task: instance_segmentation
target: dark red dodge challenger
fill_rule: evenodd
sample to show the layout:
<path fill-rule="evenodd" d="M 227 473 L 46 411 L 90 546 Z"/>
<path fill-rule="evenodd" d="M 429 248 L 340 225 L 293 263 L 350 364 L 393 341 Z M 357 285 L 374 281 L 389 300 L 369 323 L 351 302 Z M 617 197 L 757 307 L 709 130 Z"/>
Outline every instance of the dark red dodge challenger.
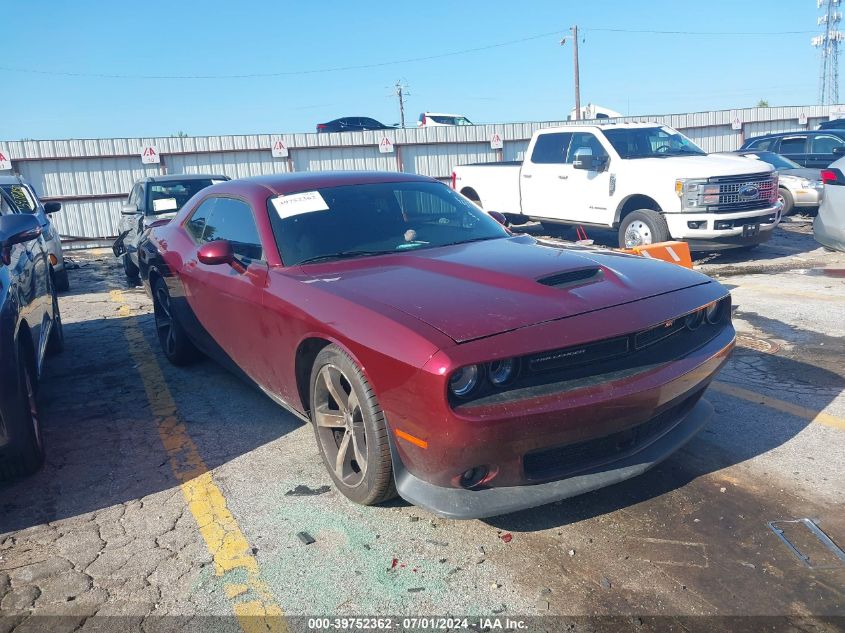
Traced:
<path fill-rule="evenodd" d="M 141 269 L 154 301 L 156 328 L 166 356 L 175 364 L 189 363 L 200 351 L 230 367 L 313 427 L 325 465 L 339 490 L 356 503 L 375 504 L 396 495 L 446 517 L 469 518 L 497 515 L 577 495 L 638 475 L 676 451 L 706 423 L 713 409 L 700 397 L 735 346 L 728 291 L 713 279 L 677 266 L 605 250 L 547 247 L 528 236 L 515 236 L 472 203 L 434 179 L 401 173 L 336 172 L 277 175 L 219 183 L 198 193 L 168 225 L 155 227 L 141 245 Z"/>

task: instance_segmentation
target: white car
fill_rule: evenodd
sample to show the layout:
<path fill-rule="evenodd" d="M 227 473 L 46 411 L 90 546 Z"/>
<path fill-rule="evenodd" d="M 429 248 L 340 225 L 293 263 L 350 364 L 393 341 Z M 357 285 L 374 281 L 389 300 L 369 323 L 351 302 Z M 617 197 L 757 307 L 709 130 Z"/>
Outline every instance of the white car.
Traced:
<path fill-rule="evenodd" d="M 828 248 L 845 252 L 845 176 L 843 172 L 845 168 L 845 158 L 841 158 L 820 171 L 825 188 L 825 194 L 813 224 L 814 234 L 816 241 Z"/>
<path fill-rule="evenodd" d="M 768 239 L 781 217 L 781 204 L 778 200 L 778 174 L 768 163 L 735 157 L 709 155 L 678 131 L 658 123 L 620 124 L 596 126 L 574 125 L 536 130 L 522 162 L 502 162 L 454 167 L 452 187 L 487 210 L 502 212 L 514 225 L 532 220 L 553 224 L 593 226 L 618 229 L 619 245 L 628 248 L 672 239 L 687 241 L 694 250 L 752 247 Z"/>
<path fill-rule="evenodd" d="M 417 126 L 420 127 L 453 126 L 466 126 L 475 125 L 464 116 L 455 114 L 440 113 L 432 112 L 424 112 L 420 114 Z"/>

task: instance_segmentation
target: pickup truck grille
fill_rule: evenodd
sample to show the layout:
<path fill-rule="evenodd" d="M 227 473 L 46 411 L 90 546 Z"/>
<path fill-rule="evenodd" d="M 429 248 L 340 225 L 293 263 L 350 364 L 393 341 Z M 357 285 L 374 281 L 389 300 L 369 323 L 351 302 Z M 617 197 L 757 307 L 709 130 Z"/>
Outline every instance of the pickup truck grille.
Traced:
<path fill-rule="evenodd" d="M 706 204 L 708 211 L 719 213 L 769 208 L 777 200 L 777 178 L 770 173 L 761 173 L 737 176 L 714 177 L 709 179 L 709 184 L 719 184 L 718 203 Z"/>

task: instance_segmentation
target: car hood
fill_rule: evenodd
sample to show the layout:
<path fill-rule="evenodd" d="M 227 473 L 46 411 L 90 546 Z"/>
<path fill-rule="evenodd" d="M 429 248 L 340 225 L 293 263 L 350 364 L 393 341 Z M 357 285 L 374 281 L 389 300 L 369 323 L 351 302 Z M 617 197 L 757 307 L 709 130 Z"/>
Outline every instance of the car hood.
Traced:
<path fill-rule="evenodd" d="M 460 343 L 540 323 L 577 315 L 635 301 L 692 286 L 715 282 L 706 276 L 675 265 L 612 251 L 580 247 L 562 247 L 543 245 L 527 235 L 459 245 L 300 267 L 310 283 L 318 283 L 323 290 L 376 309 L 381 305 L 387 305 L 413 316 Z"/>
<path fill-rule="evenodd" d="M 657 173 L 671 173 L 673 178 L 702 178 L 748 174 L 755 174 L 774 171 L 771 165 L 757 160 L 736 156 L 711 154 L 702 156 L 695 155 L 685 156 L 674 156 L 663 158 L 654 158 L 632 159 L 632 163 L 636 163 L 645 170 Z"/>
<path fill-rule="evenodd" d="M 784 169 L 778 170 L 779 175 L 784 176 L 792 176 L 808 180 L 821 180 L 820 169 L 806 168 L 795 168 L 791 169 Z"/>

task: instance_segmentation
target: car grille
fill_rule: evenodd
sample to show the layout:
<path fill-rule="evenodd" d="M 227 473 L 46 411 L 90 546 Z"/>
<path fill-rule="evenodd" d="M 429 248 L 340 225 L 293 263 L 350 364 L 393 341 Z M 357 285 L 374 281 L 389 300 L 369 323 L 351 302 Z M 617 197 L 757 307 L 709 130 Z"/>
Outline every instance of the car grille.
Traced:
<path fill-rule="evenodd" d="M 714 177 L 709 179 L 709 184 L 719 184 L 719 200 L 717 204 L 707 204 L 707 210 L 713 212 L 729 212 L 761 209 L 771 206 L 777 198 L 777 178 L 770 173 L 762 173 L 738 176 Z M 750 196 L 742 195 L 740 191 L 749 186 L 756 187 L 756 193 Z"/>
<path fill-rule="evenodd" d="M 523 458 L 523 466 L 526 479 L 533 480 L 545 480 L 572 475 L 580 471 L 616 461 L 641 450 L 675 427 L 699 400 L 705 390 L 701 389 L 652 418 L 636 426 L 602 437 L 577 443 L 538 450 L 526 454 Z"/>
<path fill-rule="evenodd" d="M 685 314 L 652 327 L 625 335 L 574 346 L 558 348 L 517 358 L 519 373 L 512 383 L 498 389 L 486 384 L 467 399 L 450 398 L 451 404 L 456 411 L 470 413 L 474 407 L 501 405 L 521 400 L 563 393 L 630 377 L 684 357 L 720 335 L 730 323 L 730 296 L 722 299 L 722 319 L 713 325 L 705 321 L 691 330 L 686 324 Z"/>

